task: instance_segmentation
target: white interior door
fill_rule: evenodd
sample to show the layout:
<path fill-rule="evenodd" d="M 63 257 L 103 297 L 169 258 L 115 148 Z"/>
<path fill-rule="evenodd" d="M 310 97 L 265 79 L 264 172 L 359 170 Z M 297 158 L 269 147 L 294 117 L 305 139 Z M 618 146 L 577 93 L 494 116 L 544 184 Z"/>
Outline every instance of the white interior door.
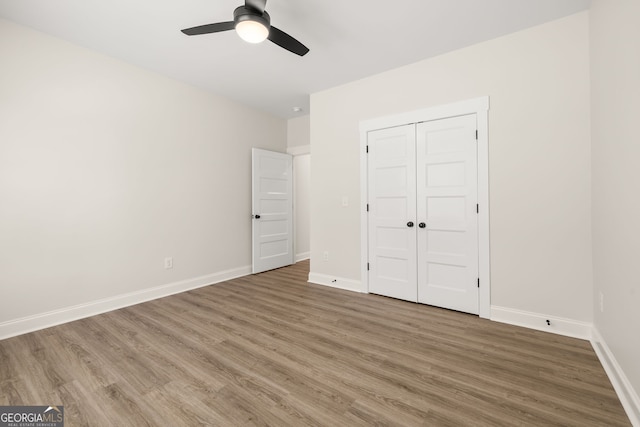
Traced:
<path fill-rule="evenodd" d="M 411 301 L 417 301 L 416 227 L 415 126 L 409 125 L 370 132 L 368 136 L 369 223 L 368 227 L 369 243 L 369 292 Z"/>
<path fill-rule="evenodd" d="M 470 313 L 478 314 L 478 223 L 477 206 L 478 200 L 477 167 L 476 114 L 421 123 L 417 124 L 417 178 L 418 302 Z"/>
<path fill-rule="evenodd" d="M 252 148 L 252 233 L 253 249 L 252 264 L 253 274 L 289 265 L 294 264 L 293 241 L 293 214 L 292 155 L 274 152 Z"/>

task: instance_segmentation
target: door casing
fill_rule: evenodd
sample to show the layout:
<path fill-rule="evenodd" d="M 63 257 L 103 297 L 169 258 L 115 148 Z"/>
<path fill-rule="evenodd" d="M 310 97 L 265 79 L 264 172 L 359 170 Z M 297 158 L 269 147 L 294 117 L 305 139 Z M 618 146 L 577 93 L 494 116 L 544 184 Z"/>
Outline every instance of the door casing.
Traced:
<path fill-rule="evenodd" d="M 361 208 L 361 275 L 364 291 L 368 292 L 369 275 L 367 263 L 369 258 L 368 249 L 368 216 L 367 212 L 368 194 L 368 173 L 367 146 L 368 132 L 381 129 L 471 114 L 476 114 L 478 129 L 478 201 L 479 205 L 478 220 L 478 249 L 479 257 L 478 261 L 480 286 L 479 293 L 479 317 L 489 319 L 491 310 L 490 297 L 491 293 L 490 278 L 490 245 L 489 222 L 489 185 L 488 162 L 488 122 L 489 96 L 472 99 L 384 117 L 360 121 L 360 132 Z"/>

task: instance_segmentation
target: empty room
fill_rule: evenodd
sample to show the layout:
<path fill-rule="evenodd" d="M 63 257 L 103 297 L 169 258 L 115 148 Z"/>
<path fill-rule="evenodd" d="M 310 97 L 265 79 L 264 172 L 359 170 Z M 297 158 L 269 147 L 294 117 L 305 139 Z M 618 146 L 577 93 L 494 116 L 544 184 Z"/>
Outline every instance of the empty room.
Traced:
<path fill-rule="evenodd" d="M 341 1 L 245 0 L 185 1 L 0 0 L 0 426 L 372 426 L 640 426 L 640 198 L 640 144 L 635 127 L 640 111 L 640 3 L 635 0 L 460 0 Z"/>

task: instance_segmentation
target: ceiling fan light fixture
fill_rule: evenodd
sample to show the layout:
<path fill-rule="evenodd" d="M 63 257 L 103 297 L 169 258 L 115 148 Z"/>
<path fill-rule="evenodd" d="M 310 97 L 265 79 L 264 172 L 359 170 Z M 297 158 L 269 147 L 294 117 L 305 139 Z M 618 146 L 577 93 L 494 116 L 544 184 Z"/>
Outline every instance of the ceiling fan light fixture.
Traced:
<path fill-rule="evenodd" d="M 259 43 L 267 39 L 279 46 L 297 55 L 302 56 L 306 55 L 309 51 L 309 49 L 293 37 L 281 30 L 270 25 L 270 15 L 264 10 L 267 0 L 245 0 L 244 5 L 237 7 L 234 11 L 234 17 L 233 21 L 220 22 L 183 29 L 182 32 L 189 36 L 227 31 L 235 29 L 238 35 L 244 40 L 250 43 Z"/>
<path fill-rule="evenodd" d="M 235 29 L 238 35 L 245 41 L 249 43 L 260 43 L 267 39 L 269 34 L 269 30 L 263 23 L 256 20 L 251 19 L 247 19 L 236 23 Z"/>
<path fill-rule="evenodd" d="M 260 43 L 268 38 L 270 30 L 270 15 L 265 11 L 261 12 L 258 10 L 244 6 L 241 6 L 235 9 L 234 14 L 235 29 L 238 35 L 245 41 L 251 43 Z"/>

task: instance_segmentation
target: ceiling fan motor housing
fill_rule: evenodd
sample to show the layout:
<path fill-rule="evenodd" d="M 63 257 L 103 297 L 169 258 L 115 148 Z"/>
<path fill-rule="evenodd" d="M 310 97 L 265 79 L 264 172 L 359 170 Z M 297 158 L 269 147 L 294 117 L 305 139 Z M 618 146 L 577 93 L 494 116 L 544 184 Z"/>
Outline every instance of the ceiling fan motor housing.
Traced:
<path fill-rule="evenodd" d="M 260 12 L 244 6 L 238 6 L 234 11 L 234 21 L 236 27 L 240 22 L 247 21 L 253 21 L 258 22 L 268 29 L 270 28 L 270 18 L 269 14 L 265 11 L 261 13 Z"/>

